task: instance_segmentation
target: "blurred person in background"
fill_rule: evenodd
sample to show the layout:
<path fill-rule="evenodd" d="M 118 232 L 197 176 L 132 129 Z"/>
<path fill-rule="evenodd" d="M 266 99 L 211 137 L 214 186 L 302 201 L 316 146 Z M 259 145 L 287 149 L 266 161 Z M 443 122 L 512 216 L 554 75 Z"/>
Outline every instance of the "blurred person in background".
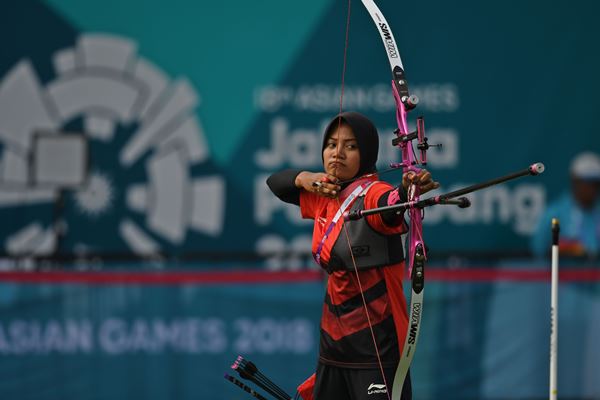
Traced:
<path fill-rule="evenodd" d="M 428 171 L 404 173 L 402 186 L 396 187 L 378 180 L 375 169 L 379 144 L 377 130 L 370 120 L 357 112 L 344 112 L 332 119 L 325 131 L 322 144 L 322 156 L 324 172 L 285 170 L 271 175 L 266 182 L 274 194 L 283 201 L 299 206 L 303 218 L 314 219 L 312 253 L 319 265 L 328 272 L 325 301 L 321 318 L 319 356 L 316 373 L 297 389 L 303 399 L 327 399 L 387 400 L 401 353 L 408 324 L 407 306 L 401 285 L 405 267 L 401 236 L 407 229 L 403 216 L 395 213 L 373 215 L 346 225 L 354 256 L 350 257 L 349 243 L 343 228 L 344 220 L 340 211 L 381 207 L 406 201 L 406 190 L 413 184 L 423 193 L 439 187 L 439 183 L 433 181 Z M 402 392 L 402 400 L 412 399 L 410 376 L 406 377 Z M 372 326 L 378 349 L 374 346 L 369 325 Z M 366 305 L 360 298 L 361 287 L 364 292 Z M 372 323 L 368 324 L 365 306 Z M 355 248 L 363 249 L 360 254 L 355 253 Z M 381 368 L 386 372 L 383 380 Z"/>
<path fill-rule="evenodd" d="M 600 249 L 600 158 L 597 154 L 590 152 L 582 152 L 573 159 L 570 168 L 570 190 L 565 192 L 557 199 L 549 204 L 539 220 L 531 241 L 531 249 L 534 255 L 540 257 L 549 256 L 551 245 L 550 227 L 552 218 L 558 218 L 560 223 L 560 249 L 561 255 L 577 257 L 587 257 L 594 258 L 598 256 Z"/>

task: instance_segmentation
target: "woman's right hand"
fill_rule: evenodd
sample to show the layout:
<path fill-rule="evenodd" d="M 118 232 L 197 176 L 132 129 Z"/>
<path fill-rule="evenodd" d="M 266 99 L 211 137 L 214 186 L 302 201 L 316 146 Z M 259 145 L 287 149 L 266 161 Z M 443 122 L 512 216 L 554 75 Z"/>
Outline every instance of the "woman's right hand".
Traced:
<path fill-rule="evenodd" d="M 295 183 L 296 187 L 297 187 L 324 197 L 331 198 L 336 198 L 339 194 L 341 187 L 338 183 L 339 181 L 335 176 L 321 172 L 317 173 L 307 172 L 309 171 L 304 171 L 296 176 Z"/>

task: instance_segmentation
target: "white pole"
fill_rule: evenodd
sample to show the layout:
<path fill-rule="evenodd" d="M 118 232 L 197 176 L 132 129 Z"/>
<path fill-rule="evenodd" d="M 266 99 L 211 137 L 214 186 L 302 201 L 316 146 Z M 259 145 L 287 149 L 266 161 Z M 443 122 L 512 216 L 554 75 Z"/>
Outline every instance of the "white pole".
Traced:
<path fill-rule="evenodd" d="M 552 400 L 557 400 L 557 368 L 558 322 L 558 290 L 559 246 L 559 235 L 560 227 L 558 219 L 554 218 L 552 220 L 552 255 L 551 278 L 551 325 L 550 348 L 550 376 L 549 399 Z"/>

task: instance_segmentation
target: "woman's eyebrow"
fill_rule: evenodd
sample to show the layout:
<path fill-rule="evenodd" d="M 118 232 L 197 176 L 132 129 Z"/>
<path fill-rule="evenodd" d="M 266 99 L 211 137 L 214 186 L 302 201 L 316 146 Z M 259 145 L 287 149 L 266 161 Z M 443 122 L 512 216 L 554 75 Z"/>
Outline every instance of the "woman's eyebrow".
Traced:
<path fill-rule="evenodd" d="M 345 143 L 350 142 L 357 142 L 357 139 L 353 138 L 349 139 L 343 139 L 341 140 Z M 330 137 L 329 139 L 328 137 L 328 143 L 329 141 L 336 142 L 339 140 L 337 138 Z"/>

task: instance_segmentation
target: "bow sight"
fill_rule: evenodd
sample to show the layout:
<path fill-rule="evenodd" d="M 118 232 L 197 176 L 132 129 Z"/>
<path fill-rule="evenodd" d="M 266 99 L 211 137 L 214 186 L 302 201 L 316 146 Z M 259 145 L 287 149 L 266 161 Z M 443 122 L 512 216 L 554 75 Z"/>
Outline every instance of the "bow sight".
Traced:
<path fill-rule="evenodd" d="M 392 141 L 392 146 L 398 146 L 410 143 L 416 139 L 417 140 L 417 147 L 420 151 L 420 155 L 419 164 L 423 166 L 427 164 L 427 155 L 426 153 L 428 149 L 433 147 L 442 148 L 442 144 L 429 144 L 428 139 L 425 135 L 424 121 L 424 117 L 420 116 L 417 119 L 417 130 L 406 134 L 402 135 L 398 127 L 393 131 L 396 136 Z M 404 163 L 391 163 L 390 168 L 400 168 L 404 166 Z"/>

